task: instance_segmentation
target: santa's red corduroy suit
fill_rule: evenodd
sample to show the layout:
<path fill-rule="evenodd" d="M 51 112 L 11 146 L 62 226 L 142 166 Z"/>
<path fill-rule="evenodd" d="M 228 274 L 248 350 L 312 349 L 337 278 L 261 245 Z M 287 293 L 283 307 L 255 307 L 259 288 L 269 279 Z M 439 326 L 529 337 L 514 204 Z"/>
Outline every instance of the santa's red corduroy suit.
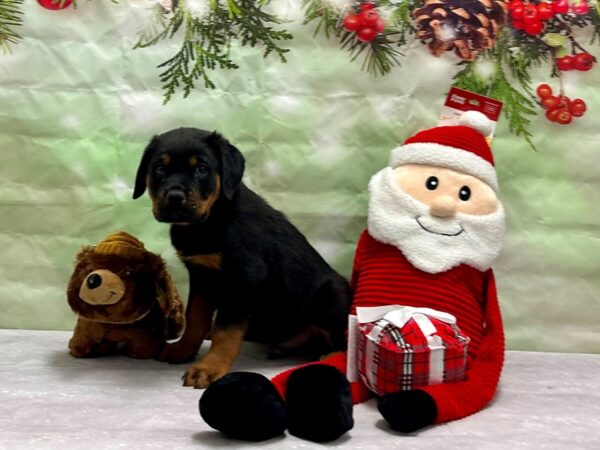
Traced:
<path fill-rule="evenodd" d="M 494 397 L 504 360 L 504 340 L 503 327 L 491 264 L 499 252 L 504 230 L 504 211 L 496 196 L 498 188 L 491 150 L 482 135 L 470 127 L 456 126 L 434 128 L 417 134 L 392 152 L 389 167 L 374 176 L 369 185 L 369 209 L 368 228 L 361 234 L 356 250 L 351 284 L 354 290 L 352 315 L 358 307 L 397 305 L 431 308 L 454 315 L 462 332 L 471 339 L 468 349 L 467 371 L 465 381 L 421 387 L 434 399 L 437 409 L 436 423 L 463 418 L 483 408 Z M 313 364 L 331 365 L 346 374 L 347 353 L 337 353 Z M 352 399 L 355 404 L 365 401 L 373 395 L 361 381 L 351 382 Z M 296 368 L 277 375 L 272 381 L 284 399 L 288 377 Z M 470 183 L 469 193 L 462 186 L 461 176 L 468 181 L 469 174 L 482 184 Z M 457 183 L 456 194 L 460 199 L 451 200 L 453 183 Z M 480 201 L 474 206 L 468 204 L 470 199 Z M 444 187 L 448 195 L 438 195 Z"/>

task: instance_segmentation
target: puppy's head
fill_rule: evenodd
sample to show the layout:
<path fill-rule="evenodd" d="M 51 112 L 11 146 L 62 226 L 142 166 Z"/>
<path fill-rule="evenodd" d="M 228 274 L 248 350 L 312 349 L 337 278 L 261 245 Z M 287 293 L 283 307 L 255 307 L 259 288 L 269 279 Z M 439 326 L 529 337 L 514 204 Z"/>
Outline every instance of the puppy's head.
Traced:
<path fill-rule="evenodd" d="M 148 189 L 153 205 L 153 212 L 157 220 L 162 222 L 184 224 L 202 222 L 208 218 L 214 205 L 222 198 L 230 201 L 239 186 L 243 175 L 245 162 L 240 152 L 218 133 L 192 128 L 179 128 L 153 137 L 143 154 L 137 173 L 133 197 L 137 200 Z"/>

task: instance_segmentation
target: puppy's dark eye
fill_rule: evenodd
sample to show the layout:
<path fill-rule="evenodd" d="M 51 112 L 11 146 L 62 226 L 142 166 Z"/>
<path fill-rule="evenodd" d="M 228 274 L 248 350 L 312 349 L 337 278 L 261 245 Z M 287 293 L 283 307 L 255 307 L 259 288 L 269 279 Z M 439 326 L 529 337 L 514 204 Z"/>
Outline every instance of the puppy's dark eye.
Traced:
<path fill-rule="evenodd" d="M 155 167 L 155 173 L 159 175 L 164 175 L 166 173 L 166 169 L 163 165 L 159 165 Z"/>
<path fill-rule="evenodd" d="M 428 190 L 434 190 L 438 188 L 439 182 L 438 178 L 434 176 L 430 176 L 426 181 L 426 183 L 425 184 Z"/>
<path fill-rule="evenodd" d="M 459 192 L 459 196 L 460 200 L 464 201 L 468 201 L 470 199 L 471 195 L 471 191 L 469 187 L 467 186 L 462 186 Z"/>
<path fill-rule="evenodd" d="M 209 170 L 209 169 L 208 165 L 204 164 L 201 164 L 196 167 L 196 173 L 200 175 L 202 175 L 206 174 Z"/>

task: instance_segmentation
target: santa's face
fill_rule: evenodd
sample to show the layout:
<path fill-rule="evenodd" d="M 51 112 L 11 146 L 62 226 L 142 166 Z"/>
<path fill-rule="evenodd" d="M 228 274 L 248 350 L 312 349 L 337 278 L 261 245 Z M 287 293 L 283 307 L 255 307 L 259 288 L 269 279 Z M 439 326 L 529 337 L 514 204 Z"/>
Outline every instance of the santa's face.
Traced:
<path fill-rule="evenodd" d="M 480 270 L 486 270 L 499 253 L 504 233 L 504 211 L 494 190 L 480 179 L 455 170 L 432 166 L 411 164 L 401 166 L 395 169 L 387 168 L 374 175 L 369 185 L 370 196 L 368 224 L 369 233 L 377 240 L 398 247 L 411 263 L 421 270 L 432 273 L 442 272 L 464 263 Z"/>

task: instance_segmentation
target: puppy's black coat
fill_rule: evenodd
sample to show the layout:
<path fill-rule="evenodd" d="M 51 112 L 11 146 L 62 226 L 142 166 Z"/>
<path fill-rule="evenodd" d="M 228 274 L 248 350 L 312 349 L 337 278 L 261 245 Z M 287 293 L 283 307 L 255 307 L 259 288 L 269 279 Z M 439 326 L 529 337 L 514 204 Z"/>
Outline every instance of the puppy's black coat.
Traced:
<path fill-rule="evenodd" d="M 347 281 L 333 270 L 282 213 L 274 209 L 241 182 L 244 169 L 244 158 L 238 150 L 219 134 L 193 128 L 179 128 L 153 138 L 144 153 L 138 170 L 133 198 L 139 198 L 147 187 L 153 202 L 153 211 L 157 220 L 171 223 L 171 241 L 188 270 L 190 278 L 190 300 L 186 316 L 188 321 L 183 341 L 199 320 L 190 309 L 190 301 L 207 302 L 204 311 L 216 311 L 213 328 L 244 327 L 247 339 L 290 347 L 305 345 L 308 337 L 319 338 L 318 354 L 345 348 L 345 332 L 351 297 L 351 292 Z M 189 338 L 186 352 L 196 354 L 199 341 Z"/>

